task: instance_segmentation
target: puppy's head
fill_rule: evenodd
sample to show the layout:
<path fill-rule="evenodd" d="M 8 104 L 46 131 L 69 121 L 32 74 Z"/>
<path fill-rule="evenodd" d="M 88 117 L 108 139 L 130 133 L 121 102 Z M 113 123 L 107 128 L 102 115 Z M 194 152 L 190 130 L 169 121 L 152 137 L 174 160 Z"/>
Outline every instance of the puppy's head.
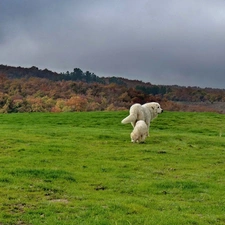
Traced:
<path fill-rule="evenodd" d="M 140 141 L 137 139 L 139 139 L 138 135 L 133 132 L 132 131 L 130 135 L 131 139 L 131 142 L 134 143 Z"/>

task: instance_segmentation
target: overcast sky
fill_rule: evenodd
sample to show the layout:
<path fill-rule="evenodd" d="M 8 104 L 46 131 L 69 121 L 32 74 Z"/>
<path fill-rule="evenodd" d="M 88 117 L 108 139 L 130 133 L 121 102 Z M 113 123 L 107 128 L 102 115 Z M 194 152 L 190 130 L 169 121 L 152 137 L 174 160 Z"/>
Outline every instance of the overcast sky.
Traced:
<path fill-rule="evenodd" d="M 0 0 L 0 64 L 6 65 L 27 67 L 36 66 L 41 69 L 47 69 L 58 72 L 72 71 L 77 67 L 83 70 L 93 72 L 99 76 L 114 76 L 140 80 L 154 84 L 161 84 L 221 88 L 225 88 L 225 0 L 219 0 L 98 0 Z"/>

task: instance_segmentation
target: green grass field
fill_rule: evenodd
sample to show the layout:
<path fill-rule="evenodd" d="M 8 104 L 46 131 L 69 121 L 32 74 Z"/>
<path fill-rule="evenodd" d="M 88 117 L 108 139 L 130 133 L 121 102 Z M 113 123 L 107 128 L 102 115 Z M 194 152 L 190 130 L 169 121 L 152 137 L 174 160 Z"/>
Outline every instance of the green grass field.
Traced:
<path fill-rule="evenodd" d="M 179 225 L 191 224 L 195 225 L 218 224 L 225 224 L 225 129 L 224 125 L 225 115 L 212 113 L 197 113 L 165 112 L 152 122 L 149 136 L 144 144 L 135 144 L 130 142 L 130 133 L 132 129 L 130 124 L 124 125 L 119 122 L 128 114 L 127 110 L 122 112 L 99 112 L 65 113 L 54 114 L 48 113 L 0 114 L 0 225 L 6 224 L 35 225 L 43 224 L 52 225 L 70 225 L 74 224 L 83 225 Z"/>

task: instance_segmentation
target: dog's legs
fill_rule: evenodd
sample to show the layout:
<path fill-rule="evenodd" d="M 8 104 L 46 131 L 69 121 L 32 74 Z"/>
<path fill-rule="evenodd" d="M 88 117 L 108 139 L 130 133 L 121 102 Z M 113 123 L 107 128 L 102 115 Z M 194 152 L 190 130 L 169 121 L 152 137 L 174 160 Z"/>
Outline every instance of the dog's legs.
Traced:
<path fill-rule="evenodd" d="M 147 136 L 150 137 L 149 128 L 150 130 L 150 123 L 151 122 L 147 123 L 148 131 L 147 132 Z"/>

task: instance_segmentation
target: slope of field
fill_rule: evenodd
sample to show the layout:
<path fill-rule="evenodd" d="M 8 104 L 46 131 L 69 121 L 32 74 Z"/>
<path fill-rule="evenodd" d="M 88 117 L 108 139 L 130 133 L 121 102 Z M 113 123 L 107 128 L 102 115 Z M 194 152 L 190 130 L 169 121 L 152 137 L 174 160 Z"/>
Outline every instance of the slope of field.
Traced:
<path fill-rule="evenodd" d="M 131 124 L 123 125 L 119 122 L 128 114 L 127 110 L 118 112 L 94 112 L 72 113 L 34 113 L 12 114 L 0 114 L 0 212 L 0 224 L 10 224 L 37 225 L 41 224 L 56 225 L 74 224 L 93 225 L 123 225 L 134 224 L 147 225 L 164 224 L 168 225 L 193 224 L 205 225 L 210 224 L 225 224 L 225 198 L 224 194 L 225 176 L 224 172 L 225 168 L 224 154 L 225 150 L 225 140 L 224 115 L 213 113 L 197 113 L 165 112 L 152 122 L 149 136 L 144 144 L 134 144 L 130 142 Z"/>

